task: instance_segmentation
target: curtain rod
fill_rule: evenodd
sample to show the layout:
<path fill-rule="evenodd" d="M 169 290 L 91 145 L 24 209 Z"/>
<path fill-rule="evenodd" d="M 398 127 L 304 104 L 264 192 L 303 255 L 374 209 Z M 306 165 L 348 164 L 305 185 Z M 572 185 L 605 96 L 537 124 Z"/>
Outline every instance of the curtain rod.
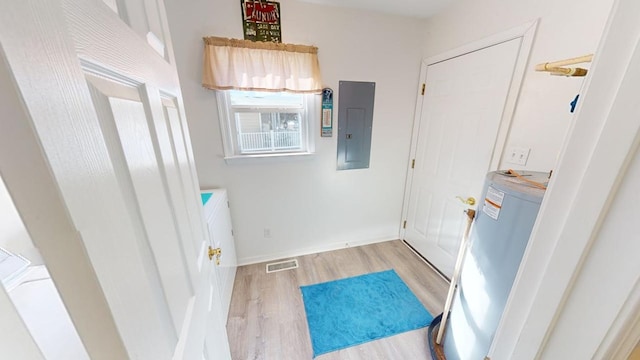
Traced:
<path fill-rule="evenodd" d="M 588 73 L 587 69 L 577 67 L 575 68 L 564 67 L 564 66 L 588 62 L 592 62 L 594 54 L 592 54 L 582 56 L 558 61 L 552 62 L 542 63 L 535 66 L 535 71 L 544 71 L 549 72 L 553 75 L 568 76 L 584 76 Z"/>
<path fill-rule="evenodd" d="M 581 63 L 590 62 L 593 60 L 593 54 L 588 54 L 590 55 L 586 55 L 578 57 L 562 60 L 553 62 L 549 62 L 543 63 L 536 65 L 535 70 L 538 71 L 550 71 L 550 69 L 555 68 L 564 67 L 562 66 L 577 64 Z"/>

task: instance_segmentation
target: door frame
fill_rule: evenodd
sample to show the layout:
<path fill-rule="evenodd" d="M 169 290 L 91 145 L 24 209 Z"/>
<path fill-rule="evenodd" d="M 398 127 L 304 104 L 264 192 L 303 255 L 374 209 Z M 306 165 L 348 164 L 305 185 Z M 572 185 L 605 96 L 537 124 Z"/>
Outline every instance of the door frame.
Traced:
<path fill-rule="evenodd" d="M 640 110 L 637 104 L 637 95 L 640 91 L 640 27 L 637 17 L 640 12 L 640 3 L 634 0 L 617 0 L 614 4 L 584 87 L 583 96 L 543 202 L 518 274 L 488 356 L 493 360 L 510 359 L 537 359 L 549 345 L 547 341 L 564 310 L 576 306 L 584 306 L 590 299 L 583 298 L 573 303 L 565 302 L 573 292 L 576 280 L 585 274 L 584 266 L 614 197 L 640 140 Z M 640 290 L 637 286 L 631 289 L 618 286 L 614 295 L 627 299 L 620 308 L 615 302 L 599 304 L 599 322 L 606 324 L 608 332 L 604 337 L 595 337 L 588 340 L 600 342 L 593 358 L 606 358 L 599 355 L 612 353 L 621 345 L 630 351 L 630 342 L 623 342 L 625 333 L 640 337 L 640 330 L 632 319 L 640 308 Z M 582 336 L 594 336 L 595 329 L 582 329 Z M 627 252 L 627 256 L 638 256 L 634 253 Z"/>
<path fill-rule="evenodd" d="M 640 342 L 640 282 L 637 282 L 619 313 L 609 328 L 605 337 L 601 343 L 594 358 L 606 359 L 627 360 L 631 353 Z"/>
<path fill-rule="evenodd" d="M 520 38 L 522 39 L 515 65 L 513 74 L 499 127 L 498 134 L 492 152 L 489 171 L 497 169 L 500 163 L 510 128 L 511 123 L 524 77 L 539 20 L 539 19 L 510 29 L 428 58 L 423 59 L 420 72 L 420 78 L 418 86 L 411 141 L 410 152 L 407 161 L 407 169 L 399 233 L 400 239 L 404 239 L 406 230 L 402 224 L 408 218 L 409 200 L 413 179 L 412 162 L 415 158 L 418 144 L 418 138 L 422 115 L 424 96 L 420 95 L 422 85 L 425 84 L 429 66 L 512 40 Z"/>

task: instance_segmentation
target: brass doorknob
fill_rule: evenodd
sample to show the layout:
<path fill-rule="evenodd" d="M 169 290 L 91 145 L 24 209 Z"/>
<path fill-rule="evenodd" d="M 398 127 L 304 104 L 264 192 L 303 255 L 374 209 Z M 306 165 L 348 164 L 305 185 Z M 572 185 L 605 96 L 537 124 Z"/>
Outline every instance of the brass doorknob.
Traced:
<path fill-rule="evenodd" d="M 208 256 L 211 261 L 215 255 L 216 257 L 216 265 L 220 265 L 220 261 L 221 253 L 222 253 L 221 248 L 215 248 L 215 249 L 210 246 L 208 248 Z"/>
<path fill-rule="evenodd" d="M 473 197 L 469 197 L 466 199 L 460 196 L 455 197 L 460 200 L 463 203 L 467 205 L 472 206 L 476 204 L 476 199 Z"/>

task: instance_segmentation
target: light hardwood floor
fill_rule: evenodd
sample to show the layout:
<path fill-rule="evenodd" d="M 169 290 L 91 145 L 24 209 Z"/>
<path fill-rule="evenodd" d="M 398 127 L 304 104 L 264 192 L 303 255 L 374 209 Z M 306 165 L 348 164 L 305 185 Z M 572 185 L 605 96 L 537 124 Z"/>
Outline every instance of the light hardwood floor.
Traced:
<path fill-rule="evenodd" d="M 233 360 L 297 360 L 312 359 L 312 350 L 299 286 L 312 284 L 389 269 L 394 269 L 433 316 L 441 314 L 449 285 L 416 255 L 400 240 L 375 244 L 298 257 L 300 268 L 267 274 L 264 263 L 238 267 L 227 326 Z M 427 328 L 424 328 L 319 356 L 318 360 L 405 360 L 431 359 L 428 347 Z"/>

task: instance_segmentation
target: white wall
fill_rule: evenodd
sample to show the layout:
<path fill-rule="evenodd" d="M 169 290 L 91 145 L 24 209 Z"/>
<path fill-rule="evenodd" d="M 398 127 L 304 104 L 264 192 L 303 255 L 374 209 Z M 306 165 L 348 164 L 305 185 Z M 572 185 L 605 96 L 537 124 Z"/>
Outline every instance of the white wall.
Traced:
<path fill-rule="evenodd" d="M 21 219 L 8 192 L 2 179 L 0 177 L 0 247 L 13 253 L 21 255 L 38 264 L 41 260 Z"/>
<path fill-rule="evenodd" d="M 229 191 L 238 257 L 241 263 L 252 262 L 329 249 L 357 243 L 396 239 L 398 234 L 413 115 L 417 92 L 423 34 L 421 21 L 414 19 L 385 15 L 359 10 L 336 8 L 285 0 L 281 2 L 283 42 L 318 46 L 320 63 L 324 85 L 337 91 L 339 80 L 375 81 L 376 89 L 370 169 L 336 171 L 337 94 L 334 105 L 334 137 L 321 139 L 316 128 L 316 154 L 308 158 L 269 160 L 245 164 L 227 165 L 224 161 L 214 92 L 201 88 L 202 37 L 208 35 L 242 38 L 240 1 L 194 1 L 166 0 L 167 11 L 192 139 L 200 183 L 203 188 L 226 187 Z M 271 238 L 264 238 L 264 228 L 271 229 Z"/>
<path fill-rule="evenodd" d="M 500 168 L 508 168 L 547 171 L 555 168 L 557 158 L 574 115 L 569 112 L 569 104 L 580 91 L 584 79 L 560 77 L 533 71 L 535 64 L 594 53 L 610 10 L 613 0 L 514 0 L 510 1 L 496 0 L 459 0 L 441 13 L 426 20 L 425 27 L 424 56 L 429 57 L 505 30 L 541 18 L 539 25 L 510 132 L 505 149 L 515 146 L 532 148 L 526 167 L 501 162 Z"/>
<path fill-rule="evenodd" d="M 546 171 L 553 169 L 573 116 L 569 111 L 569 103 L 581 89 L 583 78 L 556 77 L 532 71 L 536 63 L 583 55 L 595 51 L 613 0 L 513 1 L 487 0 L 483 1 L 461 0 L 440 14 L 425 20 L 419 20 L 361 11 L 308 4 L 290 0 L 281 2 L 283 42 L 318 46 L 321 68 L 325 85 L 337 89 L 338 80 L 373 81 L 377 82 L 373 132 L 371 169 L 335 172 L 336 138 L 316 138 L 316 155 L 311 158 L 228 165 L 224 162 L 214 93 L 201 87 L 202 37 L 210 35 L 241 38 L 240 4 L 219 0 L 188 2 L 166 0 L 167 8 L 201 187 L 228 187 L 240 261 L 248 262 L 328 249 L 349 244 L 397 238 L 420 59 L 428 57 L 536 19 L 541 19 L 505 149 L 515 146 L 532 148 L 527 166 L 521 167 L 503 162 L 500 166 Z M 265 240 L 263 230 L 269 228 L 273 237 Z M 334 113 L 334 125 L 337 130 L 337 113 Z"/>

